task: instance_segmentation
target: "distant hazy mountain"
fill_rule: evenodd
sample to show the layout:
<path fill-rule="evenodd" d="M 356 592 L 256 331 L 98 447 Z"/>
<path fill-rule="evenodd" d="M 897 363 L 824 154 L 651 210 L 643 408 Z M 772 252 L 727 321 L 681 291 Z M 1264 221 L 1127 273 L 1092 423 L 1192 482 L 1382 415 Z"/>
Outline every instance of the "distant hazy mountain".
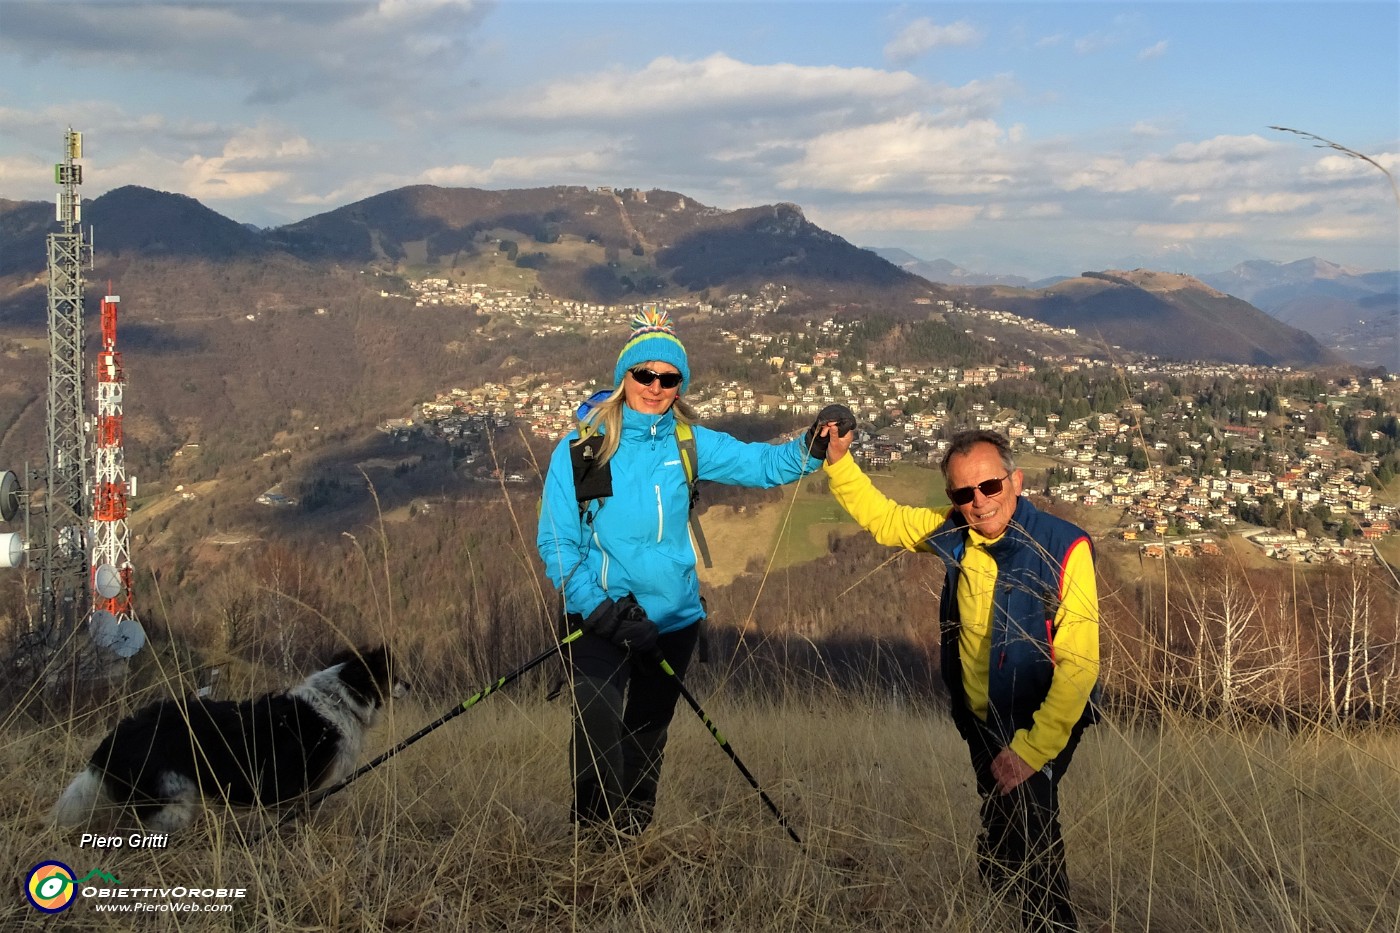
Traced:
<path fill-rule="evenodd" d="M 1033 281 L 1017 275 L 980 273 L 968 271 L 947 260 L 923 260 L 899 248 L 866 247 L 870 251 L 905 270 L 935 283 L 966 286 L 1001 285 L 1013 287 L 1045 287 L 1066 277 L 1060 276 Z"/>
<path fill-rule="evenodd" d="M 1016 290 L 998 287 L 971 289 L 965 294 L 977 304 L 1039 319 L 1055 326 L 1076 328 L 1082 336 L 1098 337 L 1111 344 L 1175 359 L 1206 359 L 1270 365 L 1312 365 L 1339 362 L 1339 358 L 1309 334 L 1281 323 L 1243 300 L 1222 293 L 1189 276 L 1136 270 L 1132 271 L 1087 272 L 1044 289 Z"/>
<path fill-rule="evenodd" d="M 1224 272 L 1200 276 L 1204 282 L 1224 292 L 1248 301 L 1283 322 L 1307 331 L 1356 362 L 1397 368 L 1396 333 L 1400 320 L 1400 272 L 1362 272 L 1314 257 L 1287 263 L 1256 260 L 1242 263 Z"/>
<path fill-rule="evenodd" d="M 1246 300 L 1295 326 L 1311 330 L 1326 329 L 1343 322 L 1360 303 L 1375 308 L 1377 298 L 1389 298 L 1392 310 L 1400 287 L 1400 272 L 1362 272 L 1314 257 L 1289 263 L 1281 263 L 1259 260 L 1239 264 L 1228 271 L 1200 276 L 1201 280 L 1215 288 Z"/>
<path fill-rule="evenodd" d="M 1125 255 L 1112 260 L 1112 267 L 1123 269 L 1147 268 L 1185 274 L 1200 278 L 1206 273 L 1260 258 L 1228 242 L 1200 241 L 1166 243 L 1150 251 Z"/>

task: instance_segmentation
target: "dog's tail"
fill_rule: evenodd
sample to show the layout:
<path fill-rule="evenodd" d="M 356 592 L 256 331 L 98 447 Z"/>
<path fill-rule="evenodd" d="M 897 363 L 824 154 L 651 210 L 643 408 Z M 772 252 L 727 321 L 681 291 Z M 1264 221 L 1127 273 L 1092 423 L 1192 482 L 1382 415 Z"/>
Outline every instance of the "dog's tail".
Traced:
<path fill-rule="evenodd" d="M 106 796 L 102 777 L 96 769 L 89 767 L 79 773 L 68 786 L 55 804 L 52 813 L 52 819 L 57 825 L 66 826 L 85 824 L 93 818 L 97 809 Z"/>

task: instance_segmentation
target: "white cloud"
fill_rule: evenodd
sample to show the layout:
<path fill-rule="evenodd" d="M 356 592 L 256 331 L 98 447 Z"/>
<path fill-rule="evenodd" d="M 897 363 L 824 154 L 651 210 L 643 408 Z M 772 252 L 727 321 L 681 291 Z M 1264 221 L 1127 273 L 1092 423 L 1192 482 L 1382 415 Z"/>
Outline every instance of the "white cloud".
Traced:
<path fill-rule="evenodd" d="M 1156 60 L 1164 56 L 1167 50 L 1169 44 L 1167 40 L 1161 40 L 1151 46 L 1143 49 L 1138 53 L 1137 58 L 1140 61 Z"/>
<path fill-rule="evenodd" d="M 191 155 L 179 163 L 176 177 L 180 181 L 177 190 L 201 201 L 213 202 L 245 199 L 264 195 L 286 185 L 293 176 L 291 169 L 320 158 L 308 140 L 298 135 L 285 133 L 268 124 L 240 130 L 228 140 L 216 156 Z"/>
<path fill-rule="evenodd" d="M 562 153 L 497 158 L 484 168 L 464 164 L 431 168 L 420 174 L 420 182 L 446 186 L 481 186 L 501 184 L 527 184 L 550 185 L 564 183 L 582 178 L 596 178 L 602 174 L 615 171 L 616 164 L 610 154 L 592 151 L 586 152 L 571 151 Z"/>
<path fill-rule="evenodd" d="M 808 116 L 830 109 L 875 105 L 926 96 L 927 86 L 908 72 L 832 66 L 802 66 L 790 64 L 752 65 L 718 52 L 696 62 L 661 56 L 639 71 L 613 69 L 594 75 L 563 79 L 483 111 L 484 115 L 512 123 L 548 121 L 565 124 L 587 124 L 602 120 L 634 122 L 659 117 L 688 118 L 698 114 L 731 114 L 748 118 L 761 114 L 789 112 L 801 106 Z"/>
<path fill-rule="evenodd" d="M 1321 156 L 1306 171 L 1311 179 L 1321 182 L 1351 181 L 1369 176 L 1379 177 L 1381 173 L 1375 166 L 1362 159 L 1339 153 Z M 1376 155 L 1368 155 L 1376 163 L 1393 173 L 1400 162 L 1400 156 L 1394 153 L 1381 153 Z"/>
<path fill-rule="evenodd" d="M 1281 214 L 1294 213 L 1312 206 L 1316 199 L 1311 195 L 1281 192 L 1257 193 L 1229 198 L 1225 204 L 1225 211 L 1230 214 Z"/>
<path fill-rule="evenodd" d="M 1380 232 L 1368 226 L 1366 224 L 1319 224 L 1310 226 L 1297 231 L 1297 236 L 1302 239 L 1328 243 L 1341 241 L 1362 240 L 1373 238 Z"/>
<path fill-rule="evenodd" d="M 1255 159 L 1266 153 L 1277 149 L 1278 145 L 1255 134 L 1245 136 L 1220 136 L 1194 143 L 1181 143 L 1170 150 L 1169 158 L 1181 161 L 1223 160 L 1242 160 Z"/>
<path fill-rule="evenodd" d="M 977 205 L 932 204 L 922 207 L 846 207 L 821 209 L 809 212 L 814 223 L 836 229 L 859 233 L 901 230 L 920 231 L 944 231 L 969 227 L 983 215 L 983 209 Z"/>
<path fill-rule="evenodd" d="M 1141 223 L 1134 230 L 1135 235 L 1142 237 L 1177 241 L 1188 240 L 1206 240 L 1227 238 L 1241 235 L 1245 229 L 1243 225 L 1236 223 L 1211 222 L 1199 223 Z"/>
<path fill-rule="evenodd" d="M 1117 40 L 1112 36 L 1102 33 L 1092 33 L 1074 40 L 1073 47 L 1077 54 L 1086 55 L 1098 52 L 1117 44 Z"/>
<path fill-rule="evenodd" d="M 467 11 L 482 5 L 474 0 L 378 0 L 373 13 L 368 15 L 371 19 L 390 20 L 415 16 L 425 11 L 441 8 L 456 8 Z"/>
<path fill-rule="evenodd" d="M 948 46 L 962 46 L 973 45 L 981 41 L 983 34 L 965 19 L 946 25 L 939 25 L 927 18 L 920 18 L 906 25 L 896 37 L 885 46 L 884 53 L 887 60 L 901 64 L 907 63 L 936 48 Z"/>
<path fill-rule="evenodd" d="M 1068 190 L 1090 189 L 1117 193 L 1135 191 L 1188 192 L 1261 182 L 1265 175 L 1263 157 L 1278 148 L 1257 136 L 1220 136 L 1208 140 L 1177 144 L 1164 155 L 1155 154 L 1133 161 L 1117 156 L 1105 156 L 1089 160 L 1087 165 L 1069 167 L 1062 182 Z"/>
<path fill-rule="evenodd" d="M 1014 212 L 1014 215 L 1026 218 L 1051 218 L 1065 216 L 1066 212 L 1063 203 L 1041 203 L 1039 204 L 1031 204 L 1018 211 Z"/>
<path fill-rule="evenodd" d="M 930 194 L 957 194 L 988 193 L 1008 185 L 1015 167 L 999 150 L 1006 133 L 991 120 L 979 120 L 957 125 L 936 125 L 920 114 L 910 114 L 882 123 L 844 129 L 820 135 L 809 142 L 800 161 L 792 165 L 780 188 L 821 188 L 845 193 L 914 190 Z"/>

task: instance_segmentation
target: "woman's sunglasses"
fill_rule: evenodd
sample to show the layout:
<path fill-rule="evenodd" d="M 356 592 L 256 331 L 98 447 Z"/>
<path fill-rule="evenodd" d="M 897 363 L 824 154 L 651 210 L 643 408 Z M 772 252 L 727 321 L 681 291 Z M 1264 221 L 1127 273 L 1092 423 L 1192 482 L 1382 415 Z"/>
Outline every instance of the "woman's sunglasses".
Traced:
<path fill-rule="evenodd" d="M 1004 481 L 1009 478 L 1010 473 L 1000 478 L 992 478 L 975 485 L 948 490 L 948 495 L 951 502 L 956 505 L 965 505 L 974 501 L 975 493 L 979 491 L 987 498 L 992 498 L 1002 493 L 1004 486 Z"/>
<path fill-rule="evenodd" d="M 683 375 L 677 372 L 660 373 L 644 368 L 637 368 L 628 370 L 634 381 L 643 386 L 648 386 L 659 379 L 660 385 L 663 389 L 673 389 L 680 385 L 683 380 Z"/>

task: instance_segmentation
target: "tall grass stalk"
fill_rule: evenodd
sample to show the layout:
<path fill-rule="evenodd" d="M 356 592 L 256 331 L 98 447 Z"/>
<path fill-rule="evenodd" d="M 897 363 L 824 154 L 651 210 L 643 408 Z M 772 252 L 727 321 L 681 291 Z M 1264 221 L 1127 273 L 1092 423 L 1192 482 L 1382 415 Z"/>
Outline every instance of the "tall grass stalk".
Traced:
<path fill-rule="evenodd" d="M 915 704 L 896 707 L 869 695 L 815 695 L 803 703 L 712 696 L 706 702 L 808 843 L 803 850 L 792 844 L 695 721 L 676 718 L 656 824 L 639 843 L 621 851 L 592 852 L 576 838 L 567 819 L 566 706 L 502 694 L 336 796 L 314 819 L 259 838 L 272 814 L 210 812 L 163 850 L 81 850 L 74 835 L 47 826 L 46 807 L 102 729 L 90 722 L 33 730 L 11 720 L 0 731 L 5 799 L 0 808 L 0 863 L 17 879 L 41 859 L 58 858 L 82 873 L 99 866 L 129 886 L 228 885 L 250 890 L 232 914 L 115 920 L 80 902 L 60 920 L 65 929 L 336 930 L 804 930 L 815 929 L 999 931 L 1015 927 L 1016 911 L 983 891 L 973 861 L 977 801 L 963 745 L 944 715 Z M 1076 900 L 1091 929 L 1199 931 L 1391 930 L 1400 920 L 1400 753 L 1393 736 L 1378 732 L 1340 733 L 1320 723 L 1298 732 L 1168 718 L 1107 721 L 1087 735 L 1064 787 L 1065 828 Z M 387 744 L 433 714 L 429 707 L 399 702 L 378 739 Z M 5 929 L 39 929 L 49 923 L 16 896 L 0 912 Z"/>

